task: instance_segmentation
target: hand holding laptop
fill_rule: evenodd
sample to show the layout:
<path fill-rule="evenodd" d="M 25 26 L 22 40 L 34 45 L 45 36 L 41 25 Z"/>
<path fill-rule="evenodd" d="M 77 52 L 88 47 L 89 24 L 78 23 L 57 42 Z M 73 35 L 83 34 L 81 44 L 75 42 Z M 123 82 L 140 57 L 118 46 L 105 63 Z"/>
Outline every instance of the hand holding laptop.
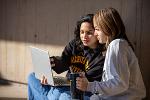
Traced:
<path fill-rule="evenodd" d="M 50 59 L 51 67 L 55 67 L 54 57 L 50 57 Z"/>
<path fill-rule="evenodd" d="M 41 84 L 46 85 L 48 85 L 47 78 L 43 75 L 40 81 L 41 81 Z"/>

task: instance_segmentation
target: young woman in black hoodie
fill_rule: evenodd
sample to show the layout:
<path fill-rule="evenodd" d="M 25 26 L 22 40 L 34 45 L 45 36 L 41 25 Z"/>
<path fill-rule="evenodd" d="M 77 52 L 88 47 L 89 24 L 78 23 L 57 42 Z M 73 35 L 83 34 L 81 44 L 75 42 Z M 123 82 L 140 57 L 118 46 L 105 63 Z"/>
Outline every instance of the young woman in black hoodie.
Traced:
<path fill-rule="evenodd" d="M 104 57 L 102 54 L 103 49 L 104 50 L 103 45 L 99 44 L 97 39 L 94 35 L 93 18 L 93 14 L 89 14 L 84 16 L 77 22 L 77 24 L 74 33 L 75 34 L 75 38 L 71 41 L 66 46 L 60 57 L 51 57 L 51 62 L 53 66 L 53 70 L 58 74 L 68 70 L 68 72 L 67 76 L 68 76 L 70 72 L 69 68 L 71 68 L 73 72 L 82 72 L 84 71 L 87 78 L 89 82 L 95 81 L 93 80 L 101 81 L 103 67 L 104 61 Z M 41 85 L 41 83 L 44 84 L 46 84 L 46 78 L 42 79 L 40 84 L 39 80 L 36 80 L 34 74 L 32 73 L 28 78 L 28 90 L 29 100 L 36 100 L 36 98 L 40 98 L 46 100 L 46 99 L 55 100 L 61 100 L 61 99 L 65 100 L 69 100 L 71 99 L 70 94 L 70 88 L 68 87 L 54 87 L 46 85 Z M 90 93 L 85 93 L 85 98 L 86 96 L 90 96 Z M 37 86 L 34 85 L 37 84 Z M 40 87 L 40 88 L 37 87 L 41 86 Z"/>

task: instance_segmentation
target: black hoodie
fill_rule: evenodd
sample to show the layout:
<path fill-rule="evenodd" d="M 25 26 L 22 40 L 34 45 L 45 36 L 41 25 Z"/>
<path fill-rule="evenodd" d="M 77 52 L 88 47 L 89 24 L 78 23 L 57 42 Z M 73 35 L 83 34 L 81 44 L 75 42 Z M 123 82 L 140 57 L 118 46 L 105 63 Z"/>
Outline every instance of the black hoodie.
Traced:
<path fill-rule="evenodd" d="M 53 67 L 54 71 L 59 74 L 63 72 L 70 69 L 68 68 L 71 67 L 74 73 L 75 72 L 79 72 L 84 71 L 87 78 L 90 82 L 95 80 L 97 81 L 101 81 L 103 69 L 104 61 L 105 57 L 102 54 L 102 47 L 103 45 L 98 44 L 97 48 L 93 49 L 89 48 L 90 47 L 85 47 L 82 43 L 77 41 L 77 39 L 73 39 L 75 40 L 70 41 L 68 45 L 67 45 L 62 53 L 61 57 L 53 57 L 54 59 L 55 67 Z M 70 71 L 67 72 L 70 73 Z"/>

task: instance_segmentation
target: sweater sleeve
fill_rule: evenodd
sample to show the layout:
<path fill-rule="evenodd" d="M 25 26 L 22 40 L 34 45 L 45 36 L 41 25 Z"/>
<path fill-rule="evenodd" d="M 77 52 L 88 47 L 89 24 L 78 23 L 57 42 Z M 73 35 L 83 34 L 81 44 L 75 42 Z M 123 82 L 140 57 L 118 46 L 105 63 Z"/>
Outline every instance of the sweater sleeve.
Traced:
<path fill-rule="evenodd" d="M 97 93 L 102 96 L 112 96 L 120 93 L 123 92 L 128 89 L 129 85 L 129 81 L 130 73 L 128 66 L 128 61 L 127 52 L 129 48 L 129 47 L 126 41 L 121 41 L 118 39 L 113 41 L 112 41 L 108 47 L 106 54 L 106 56 L 104 64 L 103 74 L 102 78 L 102 82 L 95 81 L 93 82 L 89 82 L 87 89 L 87 91 L 90 91 L 94 93 Z"/>
<path fill-rule="evenodd" d="M 54 66 L 53 69 L 56 73 L 58 73 L 58 74 L 63 72 L 69 69 L 70 64 L 71 60 L 70 62 L 71 59 L 73 46 L 74 44 L 73 40 L 74 41 L 73 39 L 72 41 L 70 41 L 68 45 L 67 44 L 63 51 L 61 56 L 59 57 L 54 57 L 55 68 Z"/>

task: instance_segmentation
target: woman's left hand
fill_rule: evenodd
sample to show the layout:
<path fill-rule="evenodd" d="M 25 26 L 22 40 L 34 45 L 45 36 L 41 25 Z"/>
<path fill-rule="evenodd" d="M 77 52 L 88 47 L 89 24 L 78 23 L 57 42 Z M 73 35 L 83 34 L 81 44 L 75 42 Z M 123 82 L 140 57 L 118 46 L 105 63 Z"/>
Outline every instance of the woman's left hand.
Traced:
<path fill-rule="evenodd" d="M 85 73 L 83 71 L 81 74 L 80 72 L 80 77 L 77 77 L 76 82 L 76 88 L 82 91 L 86 91 L 87 90 L 88 82 L 87 78 L 85 77 Z"/>

